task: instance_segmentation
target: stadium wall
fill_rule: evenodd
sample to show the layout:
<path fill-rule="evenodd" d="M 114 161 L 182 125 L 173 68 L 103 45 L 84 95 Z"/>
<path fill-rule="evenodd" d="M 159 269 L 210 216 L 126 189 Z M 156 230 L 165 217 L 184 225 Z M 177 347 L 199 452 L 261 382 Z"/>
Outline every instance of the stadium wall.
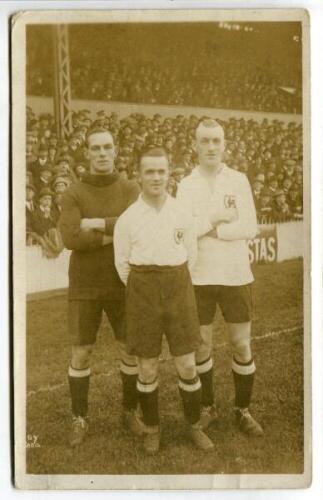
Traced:
<path fill-rule="evenodd" d="M 139 112 L 143 113 L 149 117 L 153 116 L 155 113 L 159 113 L 163 116 L 174 117 L 179 114 L 186 116 L 193 114 L 197 114 L 199 116 L 206 115 L 225 120 L 231 117 L 248 119 L 253 119 L 260 122 L 265 118 L 272 120 L 276 119 L 285 123 L 294 122 L 302 124 L 302 114 L 275 113 L 237 110 L 232 110 L 212 108 L 168 105 L 127 103 L 118 102 L 87 100 L 80 100 L 76 99 L 72 101 L 72 109 L 76 111 L 83 109 L 89 109 L 93 115 L 98 111 L 103 109 L 107 113 L 116 112 L 122 118 L 132 113 Z M 27 96 L 27 105 L 31 107 L 36 114 L 47 113 L 54 113 L 54 101 L 52 98 L 31 96 Z"/>
<path fill-rule="evenodd" d="M 278 262 L 303 257 L 303 221 L 259 226 L 259 232 L 256 238 L 248 242 L 250 259 L 251 263 L 258 262 L 267 263 Z M 26 258 L 27 288 L 27 294 L 37 294 L 49 291 L 55 291 L 66 289 L 68 285 L 68 267 L 70 251 L 64 249 L 62 253 L 56 258 L 50 259 L 43 257 L 41 247 L 37 246 L 27 247 Z"/>

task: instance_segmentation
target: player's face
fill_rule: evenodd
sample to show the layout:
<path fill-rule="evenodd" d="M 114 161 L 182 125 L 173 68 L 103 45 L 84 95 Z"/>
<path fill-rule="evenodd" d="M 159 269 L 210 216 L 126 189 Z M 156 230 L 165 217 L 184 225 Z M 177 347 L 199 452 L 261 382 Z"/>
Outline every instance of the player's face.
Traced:
<path fill-rule="evenodd" d="M 158 157 L 143 157 L 140 164 L 139 179 L 143 192 L 146 196 L 155 197 L 161 196 L 166 191 L 169 179 L 169 167 L 167 158 L 163 156 Z"/>
<path fill-rule="evenodd" d="M 199 158 L 199 162 L 202 167 L 212 168 L 216 168 L 221 162 L 225 147 L 224 135 L 222 127 L 198 127 L 196 134 L 196 140 L 195 145 L 197 153 Z"/>
<path fill-rule="evenodd" d="M 116 153 L 114 144 L 112 136 L 109 132 L 100 132 L 93 134 L 88 137 L 88 146 L 87 150 L 88 158 L 90 162 L 90 173 L 98 175 L 111 174 L 114 168 L 115 153 Z"/>

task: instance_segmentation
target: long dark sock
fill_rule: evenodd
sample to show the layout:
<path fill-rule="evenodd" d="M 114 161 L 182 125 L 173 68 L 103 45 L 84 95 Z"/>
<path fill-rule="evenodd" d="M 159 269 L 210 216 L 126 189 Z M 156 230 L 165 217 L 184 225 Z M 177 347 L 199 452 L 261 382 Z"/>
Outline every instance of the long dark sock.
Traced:
<path fill-rule="evenodd" d="M 155 426 L 159 424 L 158 396 L 158 382 L 157 377 L 153 383 L 142 383 L 138 377 L 137 381 L 137 385 L 138 397 L 142 412 L 143 416 L 143 422 L 148 426 Z"/>
<path fill-rule="evenodd" d="M 235 406 L 239 408 L 248 408 L 250 404 L 252 393 L 254 379 L 255 373 L 255 364 L 253 358 L 246 363 L 238 362 L 233 356 L 232 361 L 232 370 L 234 382 L 235 390 Z"/>
<path fill-rule="evenodd" d="M 213 361 L 211 357 L 210 357 L 205 360 L 201 362 L 196 362 L 197 371 L 201 382 L 202 388 L 202 405 L 205 407 L 212 406 L 214 403 L 214 395 L 213 372 Z"/>
<path fill-rule="evenodd" d="M 201 398 L 201 383 L 197 374 L 197 376 L 190 380 L 179 378 L 179 390 L 181 398 L 183 403 L 184 415 L 188 423 L 192 425 L 196 423 L 200 420 Z"/>
<path fill-rule="evenodd" d="M 136 387 L 138 375 L 138 365 L 130 365 L 126 363 L 122 360 L 120 364 L 120 373 L 121 375 L 123 392 L 122 403 L 124 410 L 127 411 L 135 410 L 137 408 L 138 398 L 137 387 Z"/>
<path fill-rule="evenodd" d="M 72 412 L 74 416 L 79 416 L 86 417 L 88 410 L 88 397 L 90 377 L 90 368 L 82 369 L 76 369 L 70 366 L 68 373 L 68 378 L 70 390 L 72 405 Z"/>

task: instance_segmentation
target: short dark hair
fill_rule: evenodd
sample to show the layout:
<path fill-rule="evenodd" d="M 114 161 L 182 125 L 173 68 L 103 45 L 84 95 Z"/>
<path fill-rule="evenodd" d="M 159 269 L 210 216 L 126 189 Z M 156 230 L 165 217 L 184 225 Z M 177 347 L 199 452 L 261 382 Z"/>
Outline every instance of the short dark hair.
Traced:
<path fill-rule="evenodd" d="M 109 129 L 103 127 L 95 126 L 94 126 L 87 131 L 85 138 L 85 144 L 87 148 L 89 145 L 88 140 L 90 136 L 99 133 L 109 133 L 113 140 L 113 135 Z"/>
<path fill-rule="evenodd" d="M 139 159 L 138 165 L 138 169 L 140 169 L 141 162 L 143 158 L 148 157 L 165 157 L 167 160 L 169 165 L 169 158 L 167 153 L 165 149 L 161 147 L 154 146 L 150 146 L 141 152 Z"/>

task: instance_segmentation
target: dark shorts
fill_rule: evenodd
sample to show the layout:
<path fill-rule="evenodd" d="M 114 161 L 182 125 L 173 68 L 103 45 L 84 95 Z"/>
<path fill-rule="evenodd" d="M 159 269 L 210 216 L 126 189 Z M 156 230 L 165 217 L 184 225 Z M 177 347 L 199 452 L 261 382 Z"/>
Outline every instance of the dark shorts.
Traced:
<path fill-rule="evenodd" d="M 201 342 L 198 318 L 193 287 L 186 263 L 179 266 L 132 266 L 129 276 L 126 291 L 126 331 L 129 353 L 144 358 L 158 357 L 161 351 L 163 333 L 167 338 L 171 354 L 177 356 L 194 352 Z"/>
<path fill-rule="evenodd" d="M 252 284 L 246 284 L 248 285 L 234 286 L 212 285 L 195 285 L 194 288 L 199 317 L 200 325 L 208 325 L 212 323 L 214 319 L 217 303 L 222 312 L 225 321 L 229 323 L 244 323 L 252 320 L 252 311 L 253 307 L 252 300 Z"/>
<path fill-rule="evenodd" d="M 97 334 L 101 323 L 103 310 L 105 312 L 109 320 L 117 340 L 125 342 L 124 313 L 125 315 L 125 304 L 123 300 L 114 301 L 96 300 L 68 300 L 68 323 L 71 340 L 73 345 L 89 345 L 95 343 Z"/>

